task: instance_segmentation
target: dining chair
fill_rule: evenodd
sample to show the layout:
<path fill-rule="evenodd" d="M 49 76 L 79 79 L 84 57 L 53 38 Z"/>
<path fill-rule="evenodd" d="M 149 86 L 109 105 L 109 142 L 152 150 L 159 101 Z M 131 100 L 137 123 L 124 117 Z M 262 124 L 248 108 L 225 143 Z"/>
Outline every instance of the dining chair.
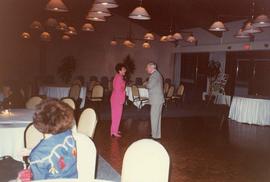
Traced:
<path fill-rule="evenodd" d="M 43 134 L 40 132 L 34 127 L 33 123 L 30 123 L 26 128 L 24 134 L 24 142 L 25 148 L 30 150 L 34 148 L 43 138 Z"/>
<path fill-rule="evenodd" d="M 33 96 L 35 97 L 31 97 L 26 103 L 26 105 L 25 105 L 27 109 L 36 109 L 36 106 L 42 102 L 42 98 L 38 96 Z"/>
<path fill-rule="evenodd" d="M 78 84 L 73 84 L 70 88 L 69 92 L 69 96 L 67 96 L 75 100 L 76 101 L 80 98 L 81 86 Z"/>
<path fill-rule="evenodd" d="M 61 101 L 67 104 L 74 110 L 76 109 L 76 105 L 73 99 L 71 98 L 62 98 Z"/>
<path fill-rule="evenodd" d="M 183 99 L 184 94 L 184 90 L 185 88 L 183 84 L 180 84 L 175 95 L 172 96 L 172 101 L 174 101 L 177 105 L 177 101 L 182 101 Z"/>
<path fill-rule="evenodd" d="M 172 101 L 172 98 L 174 94 L 175 87 L 174 86 L 170 86 L 170 87 L 165 98 L 165 106 L 167 107 L 169 102 Z"/>
<path fill-rule="evenodd" d="M 92 91 L 91 96 L 89 99 L 90 101 L 95 102 L 102 102 L 103 100 L 104 92 L 104 88 L 100 85 L 95 85 Z"/>
<path fill-rule="evenodd" d="M 130 145 L 125 153 L 123 161 L 122 172 L 121 182 L 168 182 L 170 161 L 169 156 L 165 148 L 159 143 L 151 139 L 143 139 L 138 141 L 137 141 Z"/>
<path fill-rule="evenodd" d="M 166 96 L 169 90 L 170 85 L 168 85 L 170 84 L 166 82 L 165 84 L 164 82 L 164 86 L 163 91 L 165 96 Z"/>
<path fill-rule="evenodd" d="M 142 104 L 145 103 L 149 102 L 149 98 L 145 97 L 141 97 L 140 94 L 138 87 L 136 85 L 132 85 L 131 88 L 133 100 L 132 102 L 134 103 L 139 102 L 139 109 L 140 109 L 142 108 Z"/>
<path fill-rule="evenodd" d="M 82 113 L 79 119 L 77 132 L 82 133 L 92 138 L 94 137 L 95 130 L 97 123 L 97 119 L 96 114 L 94 110 L 90 108 L 86 108 Z"/>

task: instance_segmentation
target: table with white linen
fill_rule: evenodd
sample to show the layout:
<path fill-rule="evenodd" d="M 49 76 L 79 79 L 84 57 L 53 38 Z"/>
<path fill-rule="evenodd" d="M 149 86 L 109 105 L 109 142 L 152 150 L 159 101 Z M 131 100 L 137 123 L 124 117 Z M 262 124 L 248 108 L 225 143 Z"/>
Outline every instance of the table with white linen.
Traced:
<path fill-rule="evenodd" d="M 229 118 L 238 122 L 251 124 L 262 125 L 270 125 L 270 100 L 266 99 L 249 98 L 245 97 L 238 97 L 234 96 L 232 102 L 230 109 Z"/>
<path fill-rule="evenodd" d="M 50 98 L 55 98 L 59 99 L 70 96 L 69 95 L 70 87 L 66 86 L 41 86 L 39 90 L 39 94 L 41 95 L 45 95 Z M 86 94 L 86 87 L 81 87 L 80 96 L 81 100 L 82 98 L 82 102 L 80 106 L 82 108 L 83 108 L 85 104 Z"/>
<path fill-rule="evenodd" d="M 231 96 L 218 93 L 212 93 L 213 96 L 215 96 L 214 104 L 227 105 L 229 106 L 231 101 Z M 202 95 L 202 100 L 204 101 L 206 100 L 206 96 L 210 94 L 207 92 L 203 92 Z"/>
<path fill-rule="evenodd" d="M 21 156 L 18 155 L 20 151 L 24 148 L 24 132 L 28 124 L 32 122 L 32 121 L 34 110 L 24 109 L 12 109 L 11 108 L 10 113 L 0 114 L 0 157 L 6 156 L 10 156 L 14 159 L 20 161 L 22 161 Z"/>
<path fill-rule="evenodd" d="M 133 101 L 132 88 L 128 86 L 127 88 L 126 86 L 126 95 L 127 95 L 129 100 L 132 101 L 134 105 L 138 108 L 140 107 L 140 102 L 134 102 Z M 149 93 L 147 88 L 142 87 L 138 87 L 139 93 L 141 98 L 142 97 L 149 98 Z M 143 106 L 147 104 L 148 103 L 142 103 L 141 107 L 142 106 Z"/>

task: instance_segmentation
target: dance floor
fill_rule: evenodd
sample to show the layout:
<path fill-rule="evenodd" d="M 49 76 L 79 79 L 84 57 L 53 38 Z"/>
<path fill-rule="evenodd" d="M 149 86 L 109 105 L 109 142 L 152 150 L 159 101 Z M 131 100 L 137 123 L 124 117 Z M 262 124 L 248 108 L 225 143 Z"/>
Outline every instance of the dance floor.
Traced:
<path fill-rule="evenodd" d="M 188 117 L 190 118 L 172 119 L 163 119 L 162 128 L 162 138 L 160 142 L 167 150 L 171 159 L 170 181 L 173 182 L 253 182 L 267 182 L 270 178 L 270 146 L 269 142 L 270 136 L 270 127 L 251 126 L 230 121 L 220 130 L 219 127 L 219 120 L 215 117 Z M 121 174 L 122 162 L 125 151 L 130 144 L 135 141 L 149 136 L 150 129 L 148 120 L 137 120 L 127 119 L 122 122 L 121 130 L 124 136 L 120 139 L 110 137 L 109 132 L 110 122 L 106 121 L 100 121 L 96 130 L 95 141 L 99 153 Z"/>

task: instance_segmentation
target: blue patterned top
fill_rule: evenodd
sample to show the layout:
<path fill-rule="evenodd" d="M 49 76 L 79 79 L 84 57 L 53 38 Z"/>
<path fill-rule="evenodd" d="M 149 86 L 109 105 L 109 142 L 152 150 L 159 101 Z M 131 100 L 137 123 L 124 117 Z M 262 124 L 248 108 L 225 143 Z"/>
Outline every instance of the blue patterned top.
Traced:
<path fill-rule="evenodd" d="M 71 129 L 66 131 L 52 136 L 48 138 L 42 140 L 31 152 L 29 157 L 30 163 L 30 168 L 32 172 L 33 176 L 33 180 L 51 179 L 62 178 L 78 178 L 77 166 L 77 162 L 76 143 L 72 135 Z"/>

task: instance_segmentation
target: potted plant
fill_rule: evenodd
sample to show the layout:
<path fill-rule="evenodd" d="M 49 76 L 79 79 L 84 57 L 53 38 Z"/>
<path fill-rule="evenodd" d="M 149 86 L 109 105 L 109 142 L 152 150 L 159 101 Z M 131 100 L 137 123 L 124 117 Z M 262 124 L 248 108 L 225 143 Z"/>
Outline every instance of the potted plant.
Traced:
<path fill-rule="evenodd" d="M 213 102 L 215 98 L 215 96 L 213 95 L 216 79 L 217 81 L 218 76 L 220 73 L 220 69 L 221 65 L 219 61 L 211 60 L 210 60 L 208 64 L 207 73 L 207 83 L 208 81 L 207 86 L 208 86 L 207 90 L 208 94 L 206 97 L 206 101 L 209 103 L 213 103 Z"/>
<path fill-rule="evenodd" d="M 73 73 L 75 72 L 76 66 L 76 59 L 72 56 L 68 56 L 64 58 L 61 60 L 61 64 L 59 67 L 58 66 L 57 73 L 62 81 L 67 84 L 68 83 L 71 81 Z"/>
<path fill-rule="evenodd" d="M 123 64 L 126 66 L 127 70 L 125 78 L 127 83 L 128 83 L 130 82 L 131 74 L 133 74 L 136 69 L 136 67 L 134 61 L 130 56 L 129 54 L 123 61 Z"/>

